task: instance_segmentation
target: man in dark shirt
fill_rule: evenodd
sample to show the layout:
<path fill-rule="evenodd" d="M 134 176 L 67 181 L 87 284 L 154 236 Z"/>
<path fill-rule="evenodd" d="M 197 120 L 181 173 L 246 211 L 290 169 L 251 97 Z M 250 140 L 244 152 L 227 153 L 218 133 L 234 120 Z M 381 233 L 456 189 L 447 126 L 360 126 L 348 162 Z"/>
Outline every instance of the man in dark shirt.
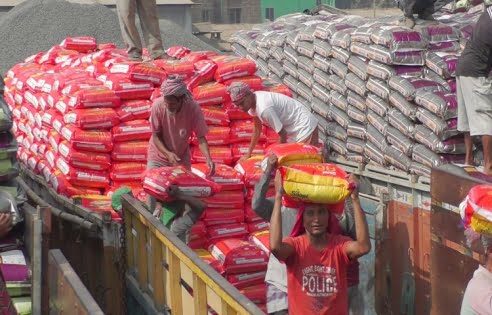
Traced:
<path fill-rule="evenodd" d="M 401 25 L 411 28 L 415 26 L 414 14 L 418 14 L 418 18 L 424 20 L 433 21 L 434 19 L 432 15 L 434 12 L 434 4 L 435 0 L 396 0 L 398 7 L 402 10 L 404 14 L 404 18 Z"/>
<path fill-rule="evenodd" d="M 474 29 L 472 37 L 467 43 L 465 48 L 459 59 L 456 71 L 457 79 L 458 121 L 458 130 L 465 133 L 466 157 L 465 163 L 469 165 L 473 165 L 472 147 L 472 136 L 481 136 L 484 156 L 484 173 L 487 175 L 492 175 L 492 79 L 488 78 L 492 67 L 492 7 L 488 7 L 481 15 Z"/>

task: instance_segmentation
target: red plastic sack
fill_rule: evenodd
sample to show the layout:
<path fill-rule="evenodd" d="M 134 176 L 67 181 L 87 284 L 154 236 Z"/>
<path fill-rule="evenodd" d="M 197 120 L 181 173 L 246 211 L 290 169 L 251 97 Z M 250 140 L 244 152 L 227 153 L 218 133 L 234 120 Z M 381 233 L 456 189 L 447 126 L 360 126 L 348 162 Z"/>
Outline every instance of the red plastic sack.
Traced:
<path fill-rule="evenodd" d="M 100 129 L 109 129 L 115 126 L 119 123 L 119 119 L 117 114 L 115 110 L 111 108 L 97 108 L 93 109 L 79 109 L 71 111 L 64 115 L 63 119 L 66 124 L 72 124 L 77 127 L 83 129 L 89 130 Z"/>
<path fill-rule="evenodd" d="M 79 203 L 80 201 L 80 205 L 93 211 L 101 213 L 104 212 L 109 212 L 113 221 L 121 222 L 122 220 L 120 214 L 116 212 L 112 209 L 111 202 L 111 198 L 106 196 L 94 195 L 83 195 L 77 196 L 77 195 L 72 197 L 77 199 Z"/>
<path fill-rule="evenodd" d="M 320 149 L 315 146 L 306 144 L 298 143 L 285 143 L 283 144 L 275 144 L 270 146 L 266 151 L 266 156 L 274 154 L 278 157 L 278 166 L 287 166 L 291 164 L 298 163 L 322 163 L 322 157 L 320 151 Z"/>
<path fill-rule="evenodd" d="M 61 94 L 67 96 L 71 95 L 78 91 L 82 90 L 89 89 L 96 87 L 103 87 L 104 83 L 94 78 L 90 78 L 84 80 L 76 81 L 66 85 L 65 86 L 61 91 Z"/>
<path fill-rule="evenodd" d="M 69 165 L 82 169 L 101 171 L 109 169 L 111 165 L 110 155 L 106 153 L 84 152 L 73 149 L 69 143 L 63 140 L 58 146 L 58 151 L 59 153 Z"/>
<path fill-rule="evenodd" d="M 252 233 L 249 238 L 249 241 L 263 251 L 268 255 L 270 254 L 270 232 L 267 230 L 263 231 L 261 231 Z"/>
<path fill-rule="evenodd" d="M 270 185 L 266 193 L 266 198 L 270 198 L 275 196 L 275 191 L 273 181 L 273 179 L 270 183 Z M 251 187 L 247 190 L 246 199 L 250 201 L 253 199 L 254 191 L 254 187 Z"/>
<path fill-rule="evenodd" d="M 172 46 L 166 50 L 166 54 L 171 57 L 179 59 L 183 58 L 191 52 L 191 50 L 183 46 Z"/>
<path fill-rule="evenodd" d="M 133 120 L 135 121 L 130 121 L 122 123 L 112 129 L 113 142 L 120 142 L 136 140 L 148 140 L 152 137 L 152 132 L 150 124 L 148 120 Z"/>
<path fill-rule="evenodd" d="M 228 126 L 230 122 L 227 113 L 220 107 L 210 106 L 206 106 L 208 107 L 202 107 L 201 109 L 205 119 L 205 121 L 207 125 Z"/>
<path fill-rule="evenodd" d="M 232 274 L 261 271 L 265 271 L 266 270 L 269 258 L 267 254 L 254 245 L 249 242 L 238 239 L 230 239 L 217 242 L 212 246 L 211 251 L 212 255 L 218 260 L 221 261 L 226 273 Z"/>
<path fill-rule="evenodd" d="M 217 69 L 217 65 L 213 62 L 209 60 L 202 60 L 194 63 L 195 72 L 187 81 L 187 85 L 189 90 L 193 90 L 197 86 L 213 81 L 216 69 Z"/>
<path fill-rule="evenodd" d="M 182 166 L 176 167 L 165 167 L 147 170 L 144 177 L 143 186 L 145 191 L 160 200 L 173 200 L 168 194 L 169 187 L 172 185 L 178 186 L 181 192 L 187 195 L 195 197 L 208 197 L 220 191 L 220 185 L 199 177 Z"/>
<path fill-rule="evenodd" d="M 266 271 L 260 271 L 256 272 L 251 272 L 236 274 L 228 274 L 226 277 L 227 281 L 231 283 L 232 285 L 238 289 L 243 289 L 251 286 L 258 285 L 262 285 L 264 282 L 266 274 Z"/>
<path fill-rule="evenodd" d="M 117 74 L 123 74 L 127 76 L 130 80 L 137 82 L 148 82 L 153 84 L 159 87 L 166 78 L 166 72 L 162 69 L 158 67 L 151 63 L 131 62 L 125 62 L 123 63 L 116 63 L 112 65 L 110 69 L 110 73 Z"/>
<path fill-rule="evenodd" d="M 246 112 L 245 112 L 231 102 L 227 100 L 224 104 L 224 109 L 229 118 L 229 120 L 233 121 L 238 120 L 242 120 L 251 119 L 251 116 Z"/>
<path fill-rule="evenodd" d="M 166 72 L 168 76 L 171 75 L 178 75 L 186 79 L 190 78 L 195 74 L 195 69 L 193 63 L 188 61 L 176 60 L 169 60 L 161 59 L 153 61 L 154 64 L 162 69 Z"/>
<path fill-rule="evenodd" d="M 67 106 L 72 109 L 86 108 L 105 107 L 116 107 L 120 106 L 120 100 L 114 91 L 102 86 L 101 87 L 95 86 L 97 87 L 92 87 L 75 92 L 74 94 L 70 96 L 66 105 Z M 63 111 L 67 111 L 67 109 L 63 109 Z M 58 105 L 61 106 L 62 104 Z"/>
<path fill-rule="evenodd" d="M 117 96 L 123 100 L 145 99 L 149 99 L 154 91 L 154 84 L 147 82 L 134 82 L 128 78 L 123 75 L 111 75 L 106 79 L 105 84 L 106 87 L 114 91 Z"/>
<path fill-rule="evenodd" d="M 190 236 L 189 241 L 194 240 L 204 238 L 206 237 L 207 231 L 205 223 L 203 221 L 199 220 L 193 225 L 190 231 Z"/>
<path fill-rule="evenodd" d="M 220 164 L 215 164 L 215 173 L 213 176 L 209 176 L 210 170 L 206 163 L 202 163 L 192 164 L 191 170 L 193 173 L 203 178 L 209 179 L 222 186 L 222 191 L 237 190 L 241 190 L 244 185 L 243 181 L 243 177 L 238 171 L 231 167 L 226 165 Z"/>
<path fill-rule="evenodd" d="M 266 132 L 267 142 L 268 144 L 272 144 L 279 143 L 280 142 L 280 138 L 279 134 L 274 131 L 273 129 L 266 127 Z"/>
<path fill-rule="evenodd" d="M 209 126 L 208 128 L 208 132 L 205 137 L 207 141 L 210 146 L 223 145 L 229 144 L 229 139 L 230 129 L 229 127 L 221 126 Z M 194 135 L 192 138 L 192 142 L 194 145 L 198 145 L 198 141 L 196 137 Z"/>
<path fill-rule="evenodd" d="M 50 183 L 58 194 L 64 195 L 68 197 L 71 197 L 75 195 L 95 195 L 100 194 L 100 189 L 87 187 L 75 186 L 70 183 L 65 176 L 60 170 L 56 170 L 50 174 Z"/>
<path fill-rule="evenodd" d="M 233 191 L 222 191 L 212 196 L 201 199 L 206 203 L 208 207 L 212 208 L 216 208 L 243 209 L 244 207 L 244 194 L 242 190 L 237 190 Z"/>
<path fill-rule="evenodd" d="M 203 219 L 204 223 L 208 226 L 239 223 L 244 223 L 244 213 L 243 209 L 234 209 L 212 208 L 206 208 L 205 215 Z"/>
<path fill-rule="evenodd" d="M 239 159 L 244 156 L 249 152 L 249 143 L 236 143 L 231 146 L 232 150 L 232 154 L 234 159 Z M 257 145 L 253 150 L 252 155 L 263 155 L 265 154 L 265 150 L 263 145 L 261 144 L 257 144 Z"/>
<path fill-rule="evenodd" d="M 286 85 L 282 84 L 275 84 L 277 85 L 272 85 L 266 86 L 262 89 L 265 91 L 272 92 L 287 95 L 285 96 L 293 97 L 291 90 Z"/>
<path fill-rule="evenodd" d="M 199 61 L 208 59 L 211 57 L 216 56 L 219 54 L 218 53 L 211 51 L 193 51 L 188 54 L 181 60 L 186 61 L 188 61 L 193 63 L 197 63 Z"/>
<path fill-rule="evenodd" d="M 124 122 L 141 119 L 148 119 L 150 116 L 152 103 L 147 100 L 132 100 L 128 101 L 122 101 L 121 106 L 117 109 L 117 113 L 121 122 Z"/>
<path fill-rule="evenodd" d="M 210 226 L 207 228 L 207 232 L 208 238 L 210 242 L 217 242 L 223 240 L 235 238 L 233 239 L 244 239 L 248 234 L 247 225 L 244 223 L 235 223 L 233 224 L 226 224 Z"/>
<path fill-rule="evenodd" d="M 235 169 L 243 175 L 243 181 L 247 187 L 253 187 L 257 183 L 258 183 L 262 175 L 261 163 L 263 159 L 263 156 L 254 156 L 246 160 L 242 161 L 236 164 Z"/>
<path fill-rule="evenodd" d="M 206 263 L 215 270 L 220 273 L 224 272 L 223 271 L 222 269 L 221 262 L 220 261 L 214 258 L 210 252 L 202 248 L 195 250 L 195 253 Z"/>
<path fill-rule="evenodd" d="M 245 216 L 245 221 L 246 223 L 250 223 L 257 222 L 262 220 L 262 218 L 257 215 L 254 211 L 251 206 L 251 202 L 247 202 L 246 201 L 244 210 Z"/>
<path fill-rule="evenodd" d="M 107 131 L 91 131 L 83 130 L 74 126 L 67 125 L 61 129 L 61 134 L 66 140 L 70 142 L 73 148 L 77 150 L 92 152 L 100 152 L 104 153 L 112 151 L 113 146 L 111 132 Z"/>
<path fill-rule="evenodd" d="M 61 42 L 60 46 L 64 48 L 69 50 L 73 50 L 82 53 L 87 53 L 91 51 L 93 51 L 97 49 L 97 43 L 95 38 L 91 37 L 68 37 Z"/>
<path fill-rule="evenodd" d="M 194 88 L 192 92 L 194 100 L 200 105 L 202 106 L 219 105 L 224 103 L 229 97 L 227 91 L 226 86 L 220 83 L 215 82 L 211 82 L 206 84 L 198 86 L 199 87 Z"/>
<path fill-rule="evenodd" d="M 63 137 L 56 131 L 52 129 L 48 135 L 48 142 L 51 146 L 53 150 L 58 151 L 58 146 L 61 141 L 63 141 Z"/>
<path fill-rule="evenodd" d="M 228 165 L 232 165 L 232 154 L 231 149 L 227 146 L 212 146 L 209 148 L 212 160 L 216 163 L 220 163 Z M 192 150 L 192 161 L 196 163 L 205 163 L 206 159 L 202 152 L 201 152 L 197 146 L 194 146 Z"/>
<path fill-rule="evenodd" d="M 492 187 L 489 185 L 477 185 L 470 189 L 464 201 L 460 205 L 460 213 L 464 222 L 465 228 L 470 228 L 475 232 L 488 235 L 492 235 Z"/>
<path fill-rule="evenodd" d="M 228 80 L 232 78 L 241 77 L 245 76 L 252 75 L 256 72 L 256 64 L 252 61 L 246 58 L 240 58 L 240 57 L 222 55 L 209 58 L 214 61 L 218 66 L 217 70 L 215 74 L 215 80 L 218 82 L 222 82 Z"/>
<path fill-rule="evenodd" d="M 205 238 L 200 239 L 190 240 L 187 245 L 192 249 L 195 250 L 199 249 L 208 248 L 209 246 L 209 241 Z"/>
<path fill-rule="evenodd" d="M 102 171 L 98 171 L 86 170 L 77 168 L 70 166 L 62 157 L 58 157 L 56 161 L 56 165 L 59 170 L 64 174 L 69 182 L 73 185 L 95 188 L 100 188 L 104 189 L 109 187 L 109 177 L 107 172 Z"/>
<path fill-rule="evenodd" d="M 111 169 L 110 176 L 113 181 L 130 181 L 141 182 L 142 175 L 146 169 L 146 163 L 130 162 L 113 162 Z"/>
<path fill-rule="evenodd" d="M 258 91 L 263 89 L 263 85 L 262 80 L 261 78 L 255 75 L 250 75 L 252 76 L 247 76 L 234 78 L 227 80 L 226 79 L 223 83 L 224 85 L 229 86 L 233 83 L 236 82 L 242 82 L 246 84 L 254 91 Z"/>
<path fill-rule="evenodd" d="M 251 301 L 256 304 L 265 304 L 266 302 L 266 286 L 264 283 L 260 284 L 246 287 L 240 290 L 240 292 L 244 295 Z"/>
<path fill-rule="evenodd" d="M 128 141 L 126 142 L 118 142 L 114 144 L 112 152 L 111 157 L 113 161 L 126 162 L 147 162 L 147 157 L 148 141 Z"/>
<path fill-rule="evenodd" d="M 270 227 L 269 222 L 262 220 L 261 221 L 251 222 L 253 223 L 248 223 L 248 229 L 249 233 L 254 233 L 264 231 L 268 231 Z"/>
<path fill-rule="evenodd" d="M 230 123 L 231 129 L 230 140 L 232 143 L 237 142 L 249 142 L 253 136 L 255 125 L 254 127 L 254 122 L 251 118 L 247 120 L 236 120 Z M 263 142 L 266 141 L 266 137 L 263 131 L 259 137 L 259 142 Z"/>

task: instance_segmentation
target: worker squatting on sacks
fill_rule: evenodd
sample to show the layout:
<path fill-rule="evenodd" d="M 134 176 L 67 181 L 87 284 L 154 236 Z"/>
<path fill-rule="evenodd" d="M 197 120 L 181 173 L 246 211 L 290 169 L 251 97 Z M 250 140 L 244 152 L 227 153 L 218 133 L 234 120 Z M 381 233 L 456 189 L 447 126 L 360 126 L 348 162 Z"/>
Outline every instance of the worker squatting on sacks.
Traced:
<path fill-rule="evenodd" d="M 478 269 L 474 273 L 472 278 L 469 282 L 465 291 L 462 303 L 460 315 L 492 315 L 492 238 L 487 236 L 482 235 L 481 238 L 485 253 L 485 260 L 483 265 L 479 265 Z"/>
<path fill-rule="evenodd" d="M 150 122 L 152 132 L 152 136 L 149 143 L 148 154 L 147 169 L 171 166 L 184 165 L 187 169 L 191 169 L 191 154 L 188 139 L 194 133 L 197 138 L 199 148 L 206 158 L 207 164 L 212 174 L 214 174 L 215 166 L 211 158 L 208 143 L 205 137 L 208 132 L 208 128 L 205 121 L 204 116 L 199 106 L 193 99 L 185 83 L 181 77 L 177 76 L 170 76 L 162 85 L 161 90 L 163 96 L 156 99 L 152 107 Z M 148 205 L 151 212 L 160 217 L 162 207 L 161 203 L 156 201 L 155 197 L 149 195 L 148 200 Z"/>
<path fill-rule="evenodd" d="M 287 270 L 284 264 L 280 263 L 272 254 L 269 260 L 265 281 L 267 286 L 267 301 L 266 305 L 268 313 L 278 315 L 288 314 Z M 252 207 L 256 214 L 266 221 L 270 221 L 275 201 L 274 197 L 267 198 L 266 196 L 277 162 L 277 157 L 272 154 L 267 159 L 267 165 L 259 182 L 256 184 L 252 200 Z M 362 296 L 358 288 L 359 278 L 359 262 L 355 259 L 350 261 L 347 273 L 349 312 L 350 315 L 356 315 L 363 314 L 363 305 Z M 338 217 L 330 212 L 329 227 L 330 234 L 341 234 L 356 239 L 352 200 L 349 197 L 346 201 L 343 213 Z M 282 225 L 282 237 L 288 237 L 291 233 L 298 213 L 298 209 L 287 205 L 282 205 L 281 209 Z"/>
<path fill-rule="evenodd" d="M 415 21 L 414 14 L 417 14 L 419 19 L 430 21 L 434 21 L 433 15 L 434 11 L 434 6 L 435 0 L 396 0 L 397 6 L 402 10 L 404 14 L 404 18 L 402 21 L 402 25 L 412 29 L 415 25 Z"/>
<path fill-rule="evenodd" d="M 280 143 L 292 142 L 303 143 L 318 145 L 318 121 L 310 111 L 298 101 L 279 93 L 261 91 L 253 92 L 248 85 L 243 82 L 234 82 L 229 88 L 229 92 L 233 103 L 244 111 L 249 113 L 254 119 L 254 133 L 250 145 L 248 153 L 241 159 L 246 159 L 250 157 L 259 140 L 263 123 L 279 134 L 280 138 Z"/>
<path fill-rule="evenodd" d="M 164 58 L 165 55 L 162 42 L 159 25 L 158 8 L 157 10 L 156 0 L 117 0 L 116 3 L 119 20 L 123 39 L 127 46 L 129 57 L 131 60 L 142 61 L 142 42 L 135 23 L 136 12 L 138 15 L 145 42 L 150 54 L 150 58 L 154 60 Z"/>
<path fill-rule="evenodd" d="M 469 165 L 473 165 L 473 156 L 472 151 L 473 143 L 472 136 L 481 136 L 482 140 L 484 159 L 484 173 L 488 175 L 492 175 L 492 80 L 489 76 L 492 68 L 492 7 L 488 7 L 481 15 L 474 29 L 471 39 L 467 42 L 464 50 L 459 58 L 456 71 L 457 79 L 458 123 L 458 130 L 465 133 L 466 158 L 465 163 Z"/>

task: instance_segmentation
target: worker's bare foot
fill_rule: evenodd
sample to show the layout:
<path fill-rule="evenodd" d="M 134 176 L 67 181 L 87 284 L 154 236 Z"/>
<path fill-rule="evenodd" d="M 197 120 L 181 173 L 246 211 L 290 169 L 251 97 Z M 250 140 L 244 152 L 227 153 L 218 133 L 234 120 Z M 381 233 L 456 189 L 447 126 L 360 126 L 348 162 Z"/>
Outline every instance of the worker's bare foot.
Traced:
<path fill-rule="evenodd" d="M 407 27 L 411 29 L 415 26 L 415 21 L 413 17 L 405 17 L 400 21 L 400 25 L 403 26 Z"/>

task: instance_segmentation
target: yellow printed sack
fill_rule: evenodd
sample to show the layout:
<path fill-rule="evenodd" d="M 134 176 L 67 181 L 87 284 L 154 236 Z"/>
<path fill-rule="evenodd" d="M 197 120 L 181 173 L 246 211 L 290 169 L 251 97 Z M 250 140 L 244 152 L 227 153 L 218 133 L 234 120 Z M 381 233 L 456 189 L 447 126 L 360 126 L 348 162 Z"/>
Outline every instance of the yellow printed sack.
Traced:
<path fill-rule="evenodd" d="M 346 179 L 347 175 L 345 171 L 335 165 L 326 163 L 313 163 L 309 164 L 297 164 L 281 167 L 280 170 L 282 177 L 283 188 L 287 196 L 295 200 L 304 202 L 335 205 L 342 202 L 350 195 L 352 187 Z"/>
<path fill-rule="evenodd" d="M 477 185 L 470 189 L 466 198 L 460 205 L 460 213 L 462 217 L 465 228 L 470 228 L 474 231 L 481 234 L 485 234 L 492 236 L 492 185 Z"/>
<path fill-rule="evenodd" d="M 281 144 L 275 144 L 270 146 L 266 151 L 265 158 L 271 154 L 275 154 L 278 159 L 278 166 L 288 166 L 293 164 L 310 163 L 322 163 L 322 158 L 321 153 L 319 148 L 315 146 L 299 143 L 285 143 Z"/>

